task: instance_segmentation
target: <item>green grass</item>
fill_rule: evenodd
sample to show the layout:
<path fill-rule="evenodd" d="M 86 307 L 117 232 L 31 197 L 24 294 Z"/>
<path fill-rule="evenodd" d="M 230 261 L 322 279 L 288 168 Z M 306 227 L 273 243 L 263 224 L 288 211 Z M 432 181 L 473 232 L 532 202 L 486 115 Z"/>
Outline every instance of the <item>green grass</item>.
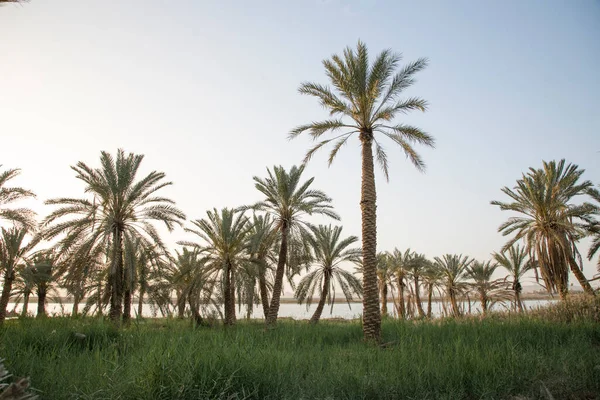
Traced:
<path fill-rule="evenodd" d="M 383 326 L 384 348 L 363 343 L 359 323 L 325 322 L 313 327 L 305 322 L 281 321 L 275 329 L 265 330 L 261 323 L 242 322 L 232 328 L 215 327 L 193 329 L 187 321 L 163 320 L 135 323 L 119 332 L 106 322 L 91 319 L 75 320 L 65 318 L 9 320 L 0 331 L 0 357 L 6 358 L 6 367 L 16 376 L 30 376 L 34 387 L 41 391 L 42 399 L 245 399 L 477 399 L 538 398 L 542 382 L 556 398 L 600 398 L 600 325 L 596 322 L 549 322 L 530 317 L 518 318 L 469 319 L 460 321 L 410 322 L 386 321 Z M 86 334 L 85 339 L 77 339 L 75 332 Z"/>

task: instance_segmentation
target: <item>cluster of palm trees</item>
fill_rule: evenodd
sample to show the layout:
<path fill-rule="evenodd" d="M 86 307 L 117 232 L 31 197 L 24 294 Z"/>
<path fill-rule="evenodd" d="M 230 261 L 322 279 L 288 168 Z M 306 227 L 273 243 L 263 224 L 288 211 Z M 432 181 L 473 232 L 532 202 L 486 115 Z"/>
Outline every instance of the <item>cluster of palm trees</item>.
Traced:
<path fill-rule="evenodd" d="M 40 300 L 58 286 L 74 297 L 73 315 L 78 313 L 79 300 L 87 299 L 84 311 L 106 312 L 114 322 L 130 320 L 134 295 L 138 297 L 138 315 L 144 302 L 149 302 L 165 314 L 176 308 L 178 316 L 188 312 L 201 324 L 207 311 L 222 313 L 226 325 L 236 323 L 235 304 L 260 305 L 268 325 L 276 324 L 285 281 L 290 283 L 299 301 L 310 303 L 315 295 L 320 299 L 312 321 L 317 321 L 327 301 L 334 302 L 337 289 L 348 299 L 363 296 L 363 332 L 366 340 L 380 340 L 381 313 L 387 313 L 386 303 L 380 311 L 379 300 L 392 284 L 398 315 L 431 315 L 431 300 L 424 312 L 420 291 L 424 288 L 430 301 L 434 290 L 442 291 L 448 300 L 448 312 L 456 316 L 462 313 L 458 299 L 470 293 L 477 293 L 485 313 L 493 302 L 505 298 L 508 283 L 492 279 L 498 264 L 510 269 L 514 306 L 521 310 L 520 278 L 530 268 L 540 275 L 547 289 L 566 296 L 569 272 L 573 273 L 587 293 L 595 294 L 582 272 L 578 241 L 589 234 L 594 237 L 588 258 L 592 258 L 600 247 L 599 206 L 593 202 L 573 203 L 575 197 L 588 196 L 598 203 L 600 194 L 589 181 L 581 181 L 583 170 L 564 161 L 544 163 L 541 169 L 529 169 L 513 189 L 503 188 L 512 202 L 491 202 L 516 214 L 499 228 L 504 235 L 514 234 L 500 254 L 494 255 L 494 261 L 480 263 L 463 256 L 447 255 L 432 261 L 409 251 L 377 254 L 376 194 L 374 168 L 376 161 L 388 179 L 388 156 L 382 145 L 383 138 L 400 147 L 418 170 L 425 170 L 425 163 L 415 149 L 415 145 L 434 146 L 434 138 L 417 127 L 397 122 L 395 118 L 413 110 L 426 111 L 428 102 L 417 97 L 401 98 L 402 92 L 416 81 L 414 75 L 428 66 L 426 58 L 400 66 L 401 56 L 385 49 L 370 62 L 367 46 L 359 41 L 356 49 L 350 48 L 322 62 L 330 85 L 304 82 L 298 92 L 315 97 L 329 113 L 329 118 L 297 127 L 288 134 L 291 139 L 305 133 L 318 142 L 306 154 L 304 164 L 320 149 L 332 143 L 329 165 L 352 136 L 358 137 L 361 150 L 362 170 L 360 206 L 362 219 L 361 248 L 351 247 L 359 238 L 342 236 L 341 226 L 313 226 L 306 217 L 320 215 L 339 220 L 326 193 L 312 187 L 314 178 L 302 180 L 303 166 L 286 169 L 280 166 L 269 169 L 266 177 L 253 177 L 262 201 L 232 209 L 214 209 L 186 225 L 186 215 L 176 207 L 174 201 L 161 195 L 163 188 L 170 185 L 163 173 L 155 171 L 140 178 L 138 170 L 144 156 L 118 151 L 115 156 L 102 151 L 99 167 L 93 168 L 82 162 L 72 167 L 78 179 L 85 184 L 84 198 L 61 198 L 45 201 L 55 209 L 37 225 L 32 211 L 8 206 L 15 201 L 34 196 L 30 191 L 5 185 L 20 172 L 12 169 L 0 174 L 0 218 L 14 223 L 12 227 L 2 229 L 0 265 L 4 279 L 0 307 L 0 322 L 5 319 L 7 302 L 16 291 L 25 301 L 34 290 Z M 159 232 L 159 225 L 170 231 L 182 225 L 194 239 L 179 243 L 183 248 L 170 253 Z M 362 283 L 342 265 L 356 262 L 362 275 Z M 295 285 L 295 278 L 303 270 L 310 272 Z"/>
<path fill-rule="evenodd" d="M 441 302 L 441 315 L 457 317 L 471 311 L 472 296 L 479 301 L 482 314 L 486 315 L 492 306 L 497 303 L 511 302 L 514 311 L 524 311 L 521 297 L 522 287 L 521 282 L 525 273 L 535 268 L 535 264 L 527 256 L 525 249 L 516 244 L 503 253 L 494 253 L 492 260 L 481 262 L 462 255 L 453 255 L 449 254 L 429 260 L 425 255 L 414 252 L 409 249 L 402 251 L 396 249 L 392 252 L 382 252 L 378 254 L 377 272 L 381 302 L 381 312 L 384 317 L 390 313 L 387 306 L 390 296 L 395 309 L 395 314 L 400 318 L 432 318 L 432 305 L 434 296 Z M 495 278 L 494 274 L 500 265 L 506 269 L 510 275 L 503 278 Z M 422 290 L 426 295 L 426 300 L 422 296 Z"/>
<path fill-rule="evenodd" d="M 7 207 L 14 200 L 34 196 L 30 191 L 6 186 L 5 182 L 18 175 L 18 170 L 7 170 L 0 181 L 0 216 L 15 223 L 13 227 L 2 230 L 0 262 L 4 276 L 0 321 L 5 319 L 8 301 L 12 297 L 23 301 L 23 313 L 27 313 L 29 297 L 35 288 L 39 303 L 38 315 L 45 315 L 44 301 L 47 293 L 60 288 L 73 297 L 73 315 L 78 314 L 78 304 L 85 299 L 85 312 L 107 313 L 112 320 L 126 322 L 131 318 L 134 295 L 138 295 L 138 316 L 145 301 L 152 304 L 164 315 L 176 312 L 181 317 L 188 311 L 197 323 L 203 323 L 207 311 L 222 313 L 225 325 L 235 324 L 237 305 L 245 304 L 250 315 L 254 305 L 262 304 L 264 316 L 269 325 L 276 322 L 285 279 L 295 288 L 294 279 L 302 270 L 312 271 L 300 281 L 297 290 L 298 300 L 309 303 L 317 291 L 320 297 L 318 310 L 312 321 L 318 321 L 325 303 L 334 301 L 336 290 L 339 286 L 348 301 L 362 294 L 360 280 L 339 266 L 341 262 L 358 262 L 360 249 L 350 248 L 358 239 L 353 236 L 344 238 L 340 226 L 311 225 L 306 217 L 320 214 L 339 220 L 326 193 L 312 188 L 314 178 L 303 180 L 304 167 L 274 167 L 265 178 L 254 177 L 255 185 L 264 200 L 234 209 L 208 210 L 205 218 L 194 220 L 183 228 L 197 240 L 181 241 L 182 248 L 171 254 L 158 231 L 157 224 L 163 224 L 169 230 L 185 224 L 185 216 L 170 199 L 161 196 L 160 190 L 172 183 L 165 181 L 165 175 L 156 171 L 138 178 L 138 170 L 144 157 L 119 150 L 115 157 L 106 152 L 101 152 L 100 167 L 94 168 L 81 162 L 72 168 L 78 179 L 85 183 L 86 198 L 62 198 L 45 201 L 56 208 L 37 226 L 31 210 Z"/>

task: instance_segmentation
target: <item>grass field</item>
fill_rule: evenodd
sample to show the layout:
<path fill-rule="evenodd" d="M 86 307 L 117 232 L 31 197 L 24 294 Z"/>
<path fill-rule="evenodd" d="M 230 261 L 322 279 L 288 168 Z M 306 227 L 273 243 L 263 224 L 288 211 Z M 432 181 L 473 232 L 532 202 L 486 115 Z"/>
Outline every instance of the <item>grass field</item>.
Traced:
<path fill-rule="evenodd" d="M 154 320 L 136 323 L 119 331 L 106 322 L 91 319 L 75 320 L 65 318 L 10 320 L 0 331 L 0 357 L 5 358 L 6 367 L 16 376 L 30 376 L 42 399 L 421 399 L 503 399 L 546 398 L 539 393 L 544 385 L 556 399 L 600 399 L 600 326 L 597 322 L 581 320 L 568 322 L 548 321 L 530 317 L 514 317 L 420 322 L 385 321 L 383 326 L 384 346 L 378 347 L 362 342 L 361 324 L 354 322 L 324 322 L 314 327 L 303 321 L 281 321 L 275 329 L 266 330 L 260 322 L 241 322 L 235 327 L 192 328 L 188 321 Z"/>

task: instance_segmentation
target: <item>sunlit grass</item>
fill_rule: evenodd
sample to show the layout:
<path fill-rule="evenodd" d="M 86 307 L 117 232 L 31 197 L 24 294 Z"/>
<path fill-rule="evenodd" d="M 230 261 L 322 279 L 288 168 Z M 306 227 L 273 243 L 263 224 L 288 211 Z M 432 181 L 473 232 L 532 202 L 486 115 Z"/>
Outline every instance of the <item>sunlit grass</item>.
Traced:
<path fill-rule="evenodd" d="M 551 322 L 530 317 L 454 320 L 415 322 L 385 321 L 383 327 L 384 346 L 376 347 L 362 342 L 361 326 L 355 322 L 326 322 L 313 326 L 305 322 L 281 321 L 275 329 L 266 330 L 260 322 L 242 322 L 232 328 L 192 328 L 188 321 L 158 320 L 135 323 L 120 332 L 102 320 L 56 318 L 41 320 L 10 320 L 0 332 L 0 356 L 6 358 L 7 368 L 16 375 L 31 376 L 33 386 L 42 391 L 42 398 L 127 399 L 195 399 L 199 398 L 342 399 L 494 399 L 518 396 L 538 398 L 542 382 L 556 398 L 593 398 L 600 393 L 600 326 L 593 321 Z"/>

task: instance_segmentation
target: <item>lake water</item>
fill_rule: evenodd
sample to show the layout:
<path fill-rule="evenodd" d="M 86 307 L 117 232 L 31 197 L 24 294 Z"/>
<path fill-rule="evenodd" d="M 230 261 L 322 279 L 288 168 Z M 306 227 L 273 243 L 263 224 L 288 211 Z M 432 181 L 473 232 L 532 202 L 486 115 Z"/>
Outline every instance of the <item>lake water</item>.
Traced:
<path fill-rule="evenodd" d="M 347 303 L 336 303 L 332 308 L 326 305 L 321 317 L 324 318 L 332 318 L 349 319 L 360 318 L 362 311 L 362 303 L 351 303 L 351 308 L 349 308 Z M 314 303 L 307 309 L 306 305 L 302 305 L 291 303 L 282 303 L 280 306 L 279 316 L 297 319 L 310 319 L 316 308 L 316 303 Z M 72 309 L 73 303 L 46 303 L 46 310 L 49 315 L 69 315 Z M 524 300 L 524 306 L 528 309 L 535 309 L 546 306 L 557 300 Z M 144 304 L 142 314 L 143 317 L 162 317 L 161 313 L 149 304 Z M 443 306 L 441 302 L 432 302 L 432 314 L 437 317 L 443 315 Z M 263 318 L 262 306 L 259 305 L 254 307 L 251 318 Z M 492 307 L 493 310 L 504 311 L 510 310 L 511 305 L 507 303 L 505 304 L 497 304 Z M 480 306 L 478 302 L 471 301 L 471 312 L 475 314 L 480 313 Z M 246 307 L 242 305 L 242 309 L 236 308 L 238 318 L 246 318 Z M 35 315 L 37 308 L 37 303 L 30 303 L 28 309 L 29 313 Z M 390 302 L 388 305 L 388 312 L 392 315 L 396 316 L 394 304 Z M 137 309 L 137 303 L 132 304 L 132 316 L 135 316 Z M 466 312 L 469 308 L 468 302 L 463 302 L 461 305 Z M 9 312 L 15 309 L 14 303 L 9 303 L 8 308 Z M 17 305 L 15 312 L 20 313 L 21 305 Z M 83 310 L 85 304 L 80 304 L 79 311 Z M 427 311 L 427 305 L 425 302 L 422 307 Z"/>

